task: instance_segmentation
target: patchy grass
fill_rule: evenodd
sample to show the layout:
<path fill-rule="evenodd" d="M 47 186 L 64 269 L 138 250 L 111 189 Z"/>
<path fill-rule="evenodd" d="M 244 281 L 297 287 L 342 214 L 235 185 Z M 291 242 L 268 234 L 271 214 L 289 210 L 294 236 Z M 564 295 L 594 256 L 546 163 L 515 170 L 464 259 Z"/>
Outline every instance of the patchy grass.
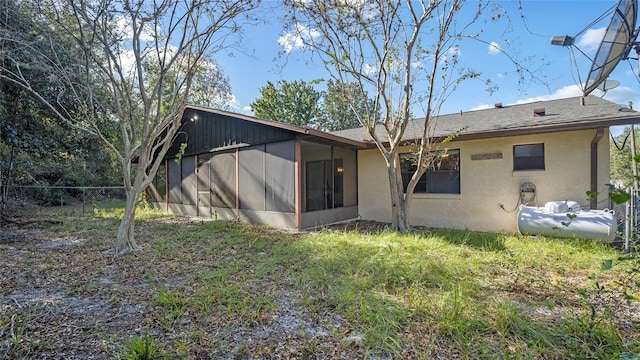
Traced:
<path fill-rule="evenodd" d="M 1 236 L 0 253 L 5 275 L 0 280 L 0 358 L 92 358 L 96 359 L 193 358 L 498 358 L 562 359 L 567 358 L 632 358 L 640 353 L 638 327 L 640 323 L 639 304 L 624 301 L 619 283 L 634 263 L 616 261 L 620 254 L 610 247 L 589 241 L 446 230 L 398 234 L 361 222 L 355 230 L 329 229 L 313 233 L 292 234 L 258 226 L 171 217 L 151 210 L 139 210 L 135 235 L 144 250 L 113 259 L 109 252 L 122 209 L 111 204 L 89 214 L 60 217 L 63 223 L 11 230 L 12 240 Z M 614 258 L 611 269 L 602 272 L 601 263 Z"/>

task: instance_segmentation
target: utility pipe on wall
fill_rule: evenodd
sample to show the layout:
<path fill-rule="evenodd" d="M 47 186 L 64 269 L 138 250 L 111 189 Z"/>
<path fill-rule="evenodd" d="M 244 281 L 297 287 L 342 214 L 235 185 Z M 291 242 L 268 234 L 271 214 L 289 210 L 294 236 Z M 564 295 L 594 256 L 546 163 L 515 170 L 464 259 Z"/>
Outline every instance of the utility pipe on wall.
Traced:
<path fill-rule="evenodd" d="M 592 195 L 590 202 L 590 209 L 597 209 L 598 199 L 597 195 L 598 187 L 598 144 L 600 140 L 604 134 L 604 128 L 598 127 L 595 135 L 591 142 L 591 146 L 590 177 L 590 190 Z"/>

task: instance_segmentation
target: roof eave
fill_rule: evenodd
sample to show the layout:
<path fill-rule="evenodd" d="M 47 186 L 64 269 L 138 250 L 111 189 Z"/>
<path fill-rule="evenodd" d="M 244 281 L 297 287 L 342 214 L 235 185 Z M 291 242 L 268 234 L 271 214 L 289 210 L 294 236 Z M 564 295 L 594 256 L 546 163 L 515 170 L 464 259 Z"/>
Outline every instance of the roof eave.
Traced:
<path fill-rule="evenodd" d="M 555 132 L 575 131 L 596 129 L 598 128 L 634 124 L 640 123 L 640 113 L 637 117 L 617 117 L 592 121 L 573 122 L 564 124 L 558 124 L 535 126 L 530 126 L 518 128 L 506 129 L 500 129 L 492 131 L 486 131 L 475 133 L 462 133 L 452 141 L 474 140 L 499 137 L 528 135 L 537 134 L 545 134 Z"/>

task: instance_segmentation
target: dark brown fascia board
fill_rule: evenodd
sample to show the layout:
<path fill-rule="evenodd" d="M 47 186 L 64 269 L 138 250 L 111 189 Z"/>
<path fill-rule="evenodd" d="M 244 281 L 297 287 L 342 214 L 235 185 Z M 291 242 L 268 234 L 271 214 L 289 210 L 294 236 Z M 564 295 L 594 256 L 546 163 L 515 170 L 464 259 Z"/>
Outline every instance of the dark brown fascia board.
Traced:
<path fill-rule="evenodd" d="M 271 120 L 263 119 L 247 115 L 221 110 L 212 109 L 204 107 L 192 105 L 187 105 L 185 110 L 190 109 L 205 112 L 218 114 L 236 118 L 247 121 L 286 130 L 301 134 L 309 135 L 322 138 L 333 142 L 342 143 L 357 148 L 363 149 L 367 147 L 367 143 L 360 141 L 335 135 L 321 131 L 305 127 L 283 123 Z"/>

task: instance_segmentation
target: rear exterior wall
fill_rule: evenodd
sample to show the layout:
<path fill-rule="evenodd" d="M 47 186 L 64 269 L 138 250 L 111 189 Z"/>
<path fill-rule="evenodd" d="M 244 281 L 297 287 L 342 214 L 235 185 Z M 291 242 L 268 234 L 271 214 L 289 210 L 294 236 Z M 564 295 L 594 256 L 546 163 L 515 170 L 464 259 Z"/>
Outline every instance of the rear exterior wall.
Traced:
<path fill-rule="evenodd" d="M 542 207 L 547 201 L 575 200 L 587 208 L 589 204 L 586 193 L 590 188 L 590 168 L 591 142 L 596 134 L 596 129 L 533 135 L 528 135 L 464 141 L 454 141 L 447 144 L 447 149 L 460 149 L 460 194 L 414 194 L 408 220 L 413 225 L 421 225 L 436 228 L 451 228 L 493 232 L 517 232 L 517 209 L 520 193 L 520 185 L 524 182 L 531 182 L 536 186 L 537 204 Z M 358 158 L 359 213 L 362 219 L 389 222 L 391 218 L 390 192 L 387 171 L 382 157 L 377 149 L 359 151 Z M 545 170 L 513 171 L 513 145 L 544 143 Z M 598 209 L 608 207 L 606 185 L 609 181 L 609 151 L 608 128 L 598 144 L 598 192 Z"/>

